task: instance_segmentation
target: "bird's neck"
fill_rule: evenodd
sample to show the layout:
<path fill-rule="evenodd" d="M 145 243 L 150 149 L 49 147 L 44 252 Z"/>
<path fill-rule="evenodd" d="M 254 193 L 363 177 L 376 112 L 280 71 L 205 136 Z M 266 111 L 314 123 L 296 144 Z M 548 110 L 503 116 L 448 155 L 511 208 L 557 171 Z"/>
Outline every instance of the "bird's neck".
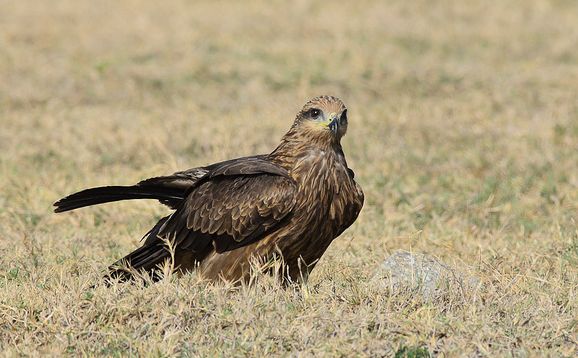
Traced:
<path fill-rule="evenodd" d="M 278 146 L 269 156 L 273 160 L 286 169 L 290 170 L 295 164 L 296 160 L 304 155 L 308 155 L 312 151 L 323 151 L 329 153 L 342 153 L 342 149 L 339 138 L 333 135 L 329 132 L 311 131 L 305 130 L 298 128 L 291 128 L 285 135 Z"/>

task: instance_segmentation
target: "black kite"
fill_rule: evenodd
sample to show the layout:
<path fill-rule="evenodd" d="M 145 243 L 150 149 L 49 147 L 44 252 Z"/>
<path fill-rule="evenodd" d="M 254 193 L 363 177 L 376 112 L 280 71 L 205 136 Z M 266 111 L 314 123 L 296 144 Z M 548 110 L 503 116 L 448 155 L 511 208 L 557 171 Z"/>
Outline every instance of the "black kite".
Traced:
<path fill-rule="evenodd" d="M 297 115 L 292 126 L 273 153 L 240 158 L 179 172 L 172 175 L 148 179 L 131 186 L 110 186 L 87 189 L 64 198 L 54 204 L 57 213 L 97 204 L 128 199 L 155 199 L 175 210 L 172 214 L 162 219 L 144 236 L 144 245 L 112 265 L 110 275 L 114 277 L 129 278 L 131 272 L 121 267 L 148 271 L 153 278 L 158 278 L 156 271 L 171 255 L 167 242 L 173 247 L 174 267 L 182 272 L 197 268 L 202 276 L 210 280 L 226 279 L 232 281 L 248 279 L 251 259 L 269 259 L 280 256 L 284 264 L 281 277 L 287 282 L 303 281 L 333 240 L 355 221 L 363 205 L 364 196 L 360 187 L 354 180 L 354 173 L 347 165 L 340 141 L 347 129 L 347 109 L 339 98 L 328 96 L 320 96 L 309 101 Z"/>

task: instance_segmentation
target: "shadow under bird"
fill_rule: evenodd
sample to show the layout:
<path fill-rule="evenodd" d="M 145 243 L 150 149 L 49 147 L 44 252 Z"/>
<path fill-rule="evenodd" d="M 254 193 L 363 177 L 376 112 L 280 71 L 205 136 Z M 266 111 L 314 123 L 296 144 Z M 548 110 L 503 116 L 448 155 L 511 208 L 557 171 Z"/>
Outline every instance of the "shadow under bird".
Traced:
<path fill-rule="evenodd" d="M 108 278 L 131 279 L 136 271 L 147 271 L 153 279 L 160 279 L 159 269 L 166 261 L 171 259 L 177 273 L 197 269 L 203 278 L 214 281 L 221 280 L 236 281 L 249 280 L 253 260 L 265 261 L 280 258 L 282 263 L 276 269 L 283 282 L 303 282 L 331 243 L 336 238 L 355 221 L 363 205 L 364 195 L 345 159 L 340 141 L 347 131 L 347 109 L 340 99 L 330 96 L 319 96 L 307 102 L 297 115 L 291 127 L 275 150 L 268 154 L 245 157 L 144 180 L 133 186 L 109 186 L 86 189 L 55 202 L 55 212 L 63 212 L 87 206 L 128 199 L 156 199 L 175 211 L 161 219 L 144 237 L 142 246 L 110 266 Z"/>

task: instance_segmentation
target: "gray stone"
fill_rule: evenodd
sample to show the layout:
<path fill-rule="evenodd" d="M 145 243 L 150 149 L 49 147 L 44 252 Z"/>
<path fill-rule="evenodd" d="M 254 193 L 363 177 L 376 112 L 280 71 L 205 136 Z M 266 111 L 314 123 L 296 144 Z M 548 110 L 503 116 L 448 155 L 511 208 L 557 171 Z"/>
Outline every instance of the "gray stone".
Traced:
<path fill-rule="evenodd" d="M 402 250 L 398 250 L 390 256 L 381 264 L 376 273 L 374 280 L 378 280 L 389 288 L 393 294 L 404 291 L 410 291 L 418 293 L 425 299 L 433 299 L 449 293 L 459 293 L 463 294 L 477 289 L 480 285 L 480 281 L 477 277 L 470 276 L 451 267 L 432 256 L 418 253 L 414 253 Z"/>

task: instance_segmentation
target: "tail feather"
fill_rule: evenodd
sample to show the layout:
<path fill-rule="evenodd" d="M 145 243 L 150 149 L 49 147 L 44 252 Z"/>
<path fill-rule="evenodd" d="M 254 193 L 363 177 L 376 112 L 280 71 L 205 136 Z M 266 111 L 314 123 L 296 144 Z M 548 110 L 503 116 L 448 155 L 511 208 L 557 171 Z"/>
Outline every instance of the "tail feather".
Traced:
<path fill-rule="evenodd" d="M 169 187 L 143 186 L 136 185 L 134 186 L 112 186 L 98 187 L 84 190 L 70 195 L 54 203 L 55 208 L 54 211 L 58 213 L 72 210 L 83 207 L 122 200 L 139 199 L 155 199 L 163 201 L 179 201 L 183 200 L 185 196 L 183 190 Z"/>

